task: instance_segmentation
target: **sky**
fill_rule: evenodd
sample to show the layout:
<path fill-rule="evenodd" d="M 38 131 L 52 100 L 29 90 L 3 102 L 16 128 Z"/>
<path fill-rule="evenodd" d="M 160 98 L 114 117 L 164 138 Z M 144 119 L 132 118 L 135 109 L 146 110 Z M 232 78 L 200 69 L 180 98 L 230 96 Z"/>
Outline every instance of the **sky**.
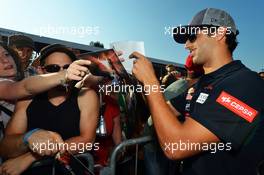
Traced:
<path fill-rule="evenodd" d="M 1 4 L 0 28 L 3 28 L 25 32 L 83 44 L 88 44 L 92 41 L 101 41 L 108 49 L 110 42 L 121 41 L 144 41 L 146 56 L 180 63 L 184 63 L 185 59 L 188 55 L 188 51 L 184 49 L 184 45 L 175 43 L 170 34 L 170 28 L 189 23 L 194 15 L 199 11 L 205 8 L 210 7 L 224 9 L 233 17 L 240 32 L 238 38 L 239 44 L 234 53 L 234 58 L 241 60 L 247 66 L 253 70 L 258 72 L 264 69 L 264 59 L 262 55 L 264 32 L 264 0 L 161 0 L 110 0 L 106 1 L 102 0 L 47 0 L 43 1 L 33 0 L 0 0 Z"/>

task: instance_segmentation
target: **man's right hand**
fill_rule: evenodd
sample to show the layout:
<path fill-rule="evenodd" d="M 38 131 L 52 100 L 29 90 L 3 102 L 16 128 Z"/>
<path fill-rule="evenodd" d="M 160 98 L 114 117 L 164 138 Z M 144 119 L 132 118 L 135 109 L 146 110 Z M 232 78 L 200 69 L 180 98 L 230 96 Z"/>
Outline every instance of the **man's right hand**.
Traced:
<path fill-rule="evenodd" d="M 89 71 L 87 67 L 87 66 L 91 64 L 91 61 L 87 60 L 77 60 L 70 64 L 70 65 L 66 72 L 66 77 L 65 77 L 67 82 L 70 81 L 74 80 L 78 81 L 82 80 L 84 76 L 88 73 L 89 73 Z"/>
<path fill-rule="evenodd" d="M 28 140 L 29 148 L 35 153 L 36 153 L 42 156 L 47 155 L 45 156 L 50 156 L 55 155 L 58 151 L 63 152 L 63 148 L 64 142 L 59 134 L 55 132 L 43 130 L 39 130 L 35 132 L 28 138 Z"/>

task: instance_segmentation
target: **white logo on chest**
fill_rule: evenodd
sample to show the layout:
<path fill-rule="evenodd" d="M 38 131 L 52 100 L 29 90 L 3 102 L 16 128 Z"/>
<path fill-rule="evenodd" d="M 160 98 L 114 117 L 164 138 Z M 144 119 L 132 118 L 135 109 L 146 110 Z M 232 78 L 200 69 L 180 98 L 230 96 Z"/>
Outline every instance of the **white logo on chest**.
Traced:
<path fill-rule="evenodd" d="M 205 102 L 209 95 L 209 94 L 204 93 L 200 93 L 198 98 L 197 98 L 196 102 L 202 104 Z"/>

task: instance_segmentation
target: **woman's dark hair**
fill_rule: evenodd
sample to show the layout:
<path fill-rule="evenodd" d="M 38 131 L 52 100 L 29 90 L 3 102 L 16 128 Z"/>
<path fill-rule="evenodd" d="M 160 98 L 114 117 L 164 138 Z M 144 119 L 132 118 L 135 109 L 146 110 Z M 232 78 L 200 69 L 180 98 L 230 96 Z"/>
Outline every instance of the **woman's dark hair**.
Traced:
<path fill-rule="evenodd" d="M 45 63 L 46 58 L 50 55 L 55 52 L 59 52 L 64 53 L 69 56 L 72 62 L 75 62 L 73 61 L 77 60 L 76 55 L 70 50 L 65 46 L 60 44 L 53 44 L 49 45 L 41 49 L 39 58 L 40 60 L 40 64 L 42 67 Z"/>
<path fill-rule="evenodd" d="M 24 77 L 24 73 L 22 69 L 20 60 L 18 55 L 17 52 L 16 52 L 11 48 L 5 45 L 0 43 L 0 47 L 2 47 L 10 54 L 14 61 L 16 65 L 17 70 L 17 74 L 16 75 L 15 80 L 18 81 L 22 80 Z"/>

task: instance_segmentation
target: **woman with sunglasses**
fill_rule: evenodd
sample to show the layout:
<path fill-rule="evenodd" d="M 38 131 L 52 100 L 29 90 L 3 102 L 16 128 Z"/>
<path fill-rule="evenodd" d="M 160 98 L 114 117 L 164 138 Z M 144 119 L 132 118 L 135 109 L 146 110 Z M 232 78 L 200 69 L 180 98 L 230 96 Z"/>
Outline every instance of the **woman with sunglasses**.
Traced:
<path fill-rule="evenodd" d="M 78 60 L 70 64 L 67 69 L 64 66 L 64 71 L 53 73 L 42 75 L 34 76 L 30 77 L 18 82 L 2 81 L 0 81 L 0 99 L 3 100 L 14 100 L 22 98 L 28 96 L 34 95 L 41 92 L 45 91 L 53 87 L 55 87 L 61 84 L 64 84 L 73 80 L 74 80 L 78 81 L 82 79 L 85 74 L 88 70 L 88 68 L 84 66 L 86 65 L 90 65 L 90 61 L 84 60 Z M 0 72 L 2 73 L 11 74 L 12 72 L 7 65 L 8 65 L 9 60 L 5 59 L 6 60 L 1 60 Z M 1 45 L 0 48 L 4 48 Z"/>
<path fill-rule="evenodd" d="M 23 73 L 19 68 L 19 64 L 18 59 L 16 60 L 14 55 L 9 48 L 1 44 L 0 47 L 1 56 L 0 57 L 0 100 L 15 101 L 18 99 L 26 97 L 31 96 L 57 86 L 61 84 L 65 85 L 67 83 L 73 80 L 78 81 L 82 79 L 84 72 L 88 70 L 85 66 L 89 65 L 91 62 L 84 60 L 78 60 L 70 64 L 69 69 L 55 73 L 51 73 L 43 75 L 34 76 L 21 80 L 23 77 Z M 22 134 L 14 137 L 10 137 L 6 136 L 0 143 L 0 156 L 7 153 L 5 148 L 9 148 L 12 145 L 19 145 L 24 135 Z M 38 131 L 31 135 L 29 142 L 29 146 L 32 146 L 32 142 L 38 143 L 39 138 L 46 139 L 52 137 L 59 142 L 62 140 L 58 136 L 52 132 Z M 11 144 L 7 144 L 6 145 L 6 141 L 10 142 L 11 140 Z M 22 81 L 15 81 L 20 80 Z"/>
<path fill-rule="evenodd" d="M 99 109 L 99 102 L 95 91 L 87 88 L 78 89 L 70 86 L 67 90 L 64 86 L 57 86 L 30 99 L 21 100 L 17 103 L 13 118 L 8 125 L 6 129 L 6 134 L 10 136 L 17 134 L 29 133 L 37 128 L 42 129 L 56 133 L 62 142 L 62 146 L 56 148 L 55 145 L 57 145 L 56 141 L 52 144 L 44 142 L 45 148 L 34 147 L 33 149 L 26 149 L 22 146 L 16 146 L 16 152 L 10 152 L 11 148 L 8 148 L 5 157 L 10 158 L 0 168 L 0 175 L 1 171 L 5 173 L 15 172 L 15 174 L 19 174 L 25 171 L 23 174 L 37 174 L 41 172 L 48 175 L 51 171 L 51 167 L 42 167 L 26 170 L 35 160 L 40 159 L 45 155 L 54 155 L 59 150 L 67 150 L 73 153 L 77 153 L 86 151 L 86 149 L 92 149 L 96 131 Z M 45 48 L 41 51 L 39 71 L 43 74 L 58 72 L 62 72 L 69 67 L 69 65 L 77 59 L 74 54 L 64 46 L 58 44 L 54 44 Z"/>

